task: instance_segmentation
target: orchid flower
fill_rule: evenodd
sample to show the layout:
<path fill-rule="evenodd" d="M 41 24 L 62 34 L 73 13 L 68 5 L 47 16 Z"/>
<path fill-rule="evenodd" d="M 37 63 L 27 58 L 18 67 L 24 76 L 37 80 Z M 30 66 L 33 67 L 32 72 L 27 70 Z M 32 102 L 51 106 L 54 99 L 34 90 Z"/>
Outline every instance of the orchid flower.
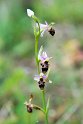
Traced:
<path fill-rule="evenodd" d="M 40 107 L 36 105 L 31 103 L 32 99 L 33 99 L 33 95 L 31 93 L 30 98 L 28 103 L 27 100 L 24 104 L 26 105 L 27 109 L 28 112 L 31 113 L 33 112 L 33 109 L 40 110 L 44 112 L 41 107 Z"/>
<path fill-rule="evenodd" d="M 34 78 L 35 82 L 36 80 L 38 84 L 40 89 L 43 90 L 45 86 L 46 81 L 47 82 L 52 83 L 52 81 L 48 80 L 47 76 L 42 73 L 39 74 L 41 75 L 36 75 Z"/>
<path fill-rule="evenodd" d="M 47 76 L 42 73 L 39 74 L 41 75 L 35 75 L 34 80 L 38 82 L 38 80 L 39 82 L 42 77 L 43 81 L 45 81 L 47 77 Z"/>
<path fill-rule="evenodd" d="M 33 109 L 33 104 L 31 102 L 33 98 L 33 95 L 31 95 L 28 103 L 27 101 L 24 103 L 27 107 L 27 111 L 30 113 L 32 113 Z"/>
<path fill-rule="evenodd" d="M 45 24 L 43 24 L 39 23 L 40 27 L 40 29 L 41 35 L 40 35 L 42 38 L 45 32 L 49 32 L 53 37 L 55 33 L 55 31 L 52 27 L 51 25 L 53 24 L 49 25 L 48 24 L 45 20 Z M 38 24 L 35 25 L 38 27 Z"/>

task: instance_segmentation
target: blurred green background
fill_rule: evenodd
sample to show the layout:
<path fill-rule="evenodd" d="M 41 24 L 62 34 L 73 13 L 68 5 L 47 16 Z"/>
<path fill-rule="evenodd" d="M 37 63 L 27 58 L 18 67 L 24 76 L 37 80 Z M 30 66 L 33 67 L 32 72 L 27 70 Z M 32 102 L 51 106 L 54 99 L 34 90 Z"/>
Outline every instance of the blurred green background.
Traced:
<path fill-rule="evenodd" d="M 39 46 L 43 45 L 45 50 L 47 51 L 48 55 L 53 57 L 52 61 L 50 62 L 51 70 L 49 78 L 54 83 L 46 85 L 46 97 L 51 96 L 49 114 L 49 124 L 83 124 L 83 99 L 82 101 L 83 95 L 83 0 L 0 0 L 0 124 L 44 124 L 44 117 L 42 113 L 38 111 L 34 111 L 32 114 L 28 114 L 24 102 L 28 100 L 31 93 L 34 95 L 33 103 L 42 106 L 42 102 L 41 92 L 36 84 L 33 79 L 34 75 L 37 74 L 34 56 L 34 44 L 33 25 L 33 21 L 28 17 L 26 11 L 28 7 L 33 10 L 42 23 L 49 22 L 47 23 L 55 22 L 55 36 L 53 37 L 46 33 L 40 41 Z"/>

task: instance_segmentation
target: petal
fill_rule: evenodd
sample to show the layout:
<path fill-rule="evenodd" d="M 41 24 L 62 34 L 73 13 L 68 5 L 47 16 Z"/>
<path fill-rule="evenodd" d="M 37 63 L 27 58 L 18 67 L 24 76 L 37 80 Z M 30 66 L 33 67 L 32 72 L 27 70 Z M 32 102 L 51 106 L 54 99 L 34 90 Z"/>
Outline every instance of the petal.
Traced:
<path fill-rule="evenodd" d="M 41 53 L 38 57 L 38 59 L 42 61 L 43 63 L 45 60 L 49 60 L 49 57 L 48 57 L 46 52 L 43 52 L 41 56 Z"/>
<path fill-rule="evenodd" d="M 48 29 L 48 23 L 46 21 L 45 24 L 41 24 L 40 22 L 40 28 L 41 32 L 41 36 L 42 38 L 44 34 Z"/>
<path fill-rule="evenodd" d="M 43 30 L 47 28 L 47 25 L 45 24 L 41 24 L 40 22 L 40 30 Z"/>
<path fill-rule="evenodd" d="M 48 77 L 45 75 L 43 75 L 43 79 L 46 79 Z"/>
<path fill-rule="evenodd" d="M 42 73 L 40 73 L 40 77 L 43 77 L 44 74 Z"/>
<path fill-rule="evenodd" d="M 40 35 L 42 38 L 45 32 L 46 30 L 47 32 L 47 25 L 43 24 L 40 23 L 40 29 L 41 35 Z M 38 28 L 38 23 L 36 23 L 36 28 Z"/>
<path fill-rule="evenodd" d="M 32 10 L 28 9 L 27 10 L 27 15 L 30 17 L 34 15 L 34 12 Z"/>
<path fill-rule="evenodd" d="M 48 25 L 44 24 L 39 23 L 40 27 L 41 32 L 42 31 L 46 29 L 48 27 L 46 26 Z M 36 23 L 36 27 L 38 28 L 38 23 Z"/>
<path fill-rule="evenodd" d="M 44 57 L 42 56 L 40 56 L 40 59 L 42 62 L 45 61 Z"/>
<path fill-rule="evenodd" d="M 44 52 L 44 57 L 47 58 L 48 57 L 46 52 Z"/>
<path fill-rule="evenodd" d="M 48 57 L 45 51 L 44 53 L 43 51 L 42 56 L 45 60 L 47 57 Z"/>
<path fill-rule="evenodd" d="M 35 81 L 39 81 L 40 77 L 39 75 L 36 75 L 34 78 Z"/>
<path fill-rule="evenodd" d="M 50 81 L 49 79 L 49 83 L 52 83 L 51 79 Z"/>
<path fill-rule="evenodd" d="M 48 77 L 42 73 L 40 73 L 40 77 L 43 77 L 41 78 L 46 79 Z"/>

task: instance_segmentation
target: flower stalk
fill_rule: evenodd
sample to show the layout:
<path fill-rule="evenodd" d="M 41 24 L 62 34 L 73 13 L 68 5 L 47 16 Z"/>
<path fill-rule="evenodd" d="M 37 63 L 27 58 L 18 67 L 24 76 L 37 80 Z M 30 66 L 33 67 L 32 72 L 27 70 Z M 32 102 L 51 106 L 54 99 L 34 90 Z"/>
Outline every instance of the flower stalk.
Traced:
<path fill-rule="evenodd" d="M 37 66 L 38 74 L 40 72 L 39 67 L 38 54 L 38 42 L 39 36 L 35 36 L 35 58 Z"/>
<path fill-rule="evenodd" d="M 49 102 L 49 98 L 47 104 L 46 102 L 45 93 L 45 89 L 44 86 L 45 88 L 45 84 L 46 82 L 50 82 L 52 81 L 48 81 L 48 77 L 50 69 L 49 68 L 49 61 L 51 58 L 51 57 L 49 58 L 46 53 L 47 52 L 42 52 L 42 48 L 44 47 L 41 47 L 40 50 L 38 48 L 39 38 L 43 36 L 43 35 L 46 31 L 53 36 L 54 36 L 55 32 L 56 31 L 52 28 L 52 24 L 47 25 L 49 24 L 46 22 L 44 23 L 46 24 L 42 24 L 38 21 L 40 20 L 35 16 L 33 11 L 29 9 L 27 9 L 27 15 L 33 19 L 35 23 L 34 29 L 35 43 L 35 58 L 37 67 L 38 75 L 34 77 L 34 80 L 36 80 L 42 93 L 42 98 L 43 106 L 42 108 L 38 106 L 31 103 L 33 97 L 32 94 L 29 100 L 29 102 L 25 102 L 25 104 L 27 107 L 27 111 L 30 113 L 34 112 L 33 111 L 33 109 L 40 110 L 44 113 L 45 117 L 45 124 L 48 124 L 48 114 Z"/>
<path fill-rule="evenodd" d="M 43 103 L 43 107 L 45 111 L 46 124 L 48 124 L 48 111 L 46 109 L 46 103 L 45 94 L 45 90 L 42 90 L 42 97 Z"/>
<path fill-rule="evenodd" d="M 36 32 L 35 31 L 36 36 L 35 34 L 35 57 L 38 71 L 39 75 L 40 73 L 39 65 L 38 54 L 38 45 L 40 34 L 40 26 L 38 21 L 38 28 L 39 30 L 37 34 L 36 33 Z M 46 104 L 45 95 L 45 91 L 44 90 L 40 90 L 42 91 L 42 96 L 43 100 L 42 98 L 43 102 L 43 107 L 45 114 L 44 112 L 46 120 L 46 124 L 48 124 L 48 115 L 46 111 Z"/>

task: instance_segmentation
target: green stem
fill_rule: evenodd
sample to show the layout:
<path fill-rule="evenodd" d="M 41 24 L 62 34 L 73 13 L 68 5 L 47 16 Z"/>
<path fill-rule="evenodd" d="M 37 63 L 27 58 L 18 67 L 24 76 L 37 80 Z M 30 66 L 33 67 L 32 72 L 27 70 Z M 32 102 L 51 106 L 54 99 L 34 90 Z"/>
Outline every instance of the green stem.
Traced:
<path fill-rule="evenodd" d="M 37 20 L 38 26 L 38 33 L 36 30 L 35 39 L 35 56 L 37 67 L 38 73 L 40 73 L 39 66 L 38 53 L 38 43 L 40 35 L 40 25 L 38 21 Z"/>
<path fill-rule="evenodd" d="M 35 105 L 34 104 L 34 108 L 38 110 L 41 110 L 45 115 L 45 110 L 39 106 Z"/>
<path fill-rule="evenodd" d="M 37 35 L 35 38 L 35 57 L 38 70 L 38 74 L 39 72 L 39 67 L 38 54 L 38 41 L 39 37 Z"/>
<path fill-rule="evenodd" d="M 45 96 L 45 92 L 46 91 L 42 90 L 42 94 L 43 102 L 43 107 L 46 112 L 46 105 Z"/>
<path fill-rule="evenodd" d="M 43 107 L 45 111 L 46 124 L 48 124 L 48 111 L 46 111 L 46 103 L 45 96 L 45 92 L 46 91 L 42 90 L 42 94 L 43 102 Z"/>
<path fill-rule="evenodd" d="M 35 38 L 35 56 L 37 67 L 38 73 L 40 74 L 39 64 L 38 55 L 38 43 L 40 35 L 40 27 L 39 22 L 37 22 L 38 24 L 39 32 L 36 31 Z M 46 109 L 46 105 L 45 96 L 45 92 L 46 91 L 42 90 L 42 94 L 43 102 L 43 108 L 45 113 L 45 117 L 46 119 L 45 118 L 46 122 L 45 124 L 48 124 L 48 111 Z"/>

